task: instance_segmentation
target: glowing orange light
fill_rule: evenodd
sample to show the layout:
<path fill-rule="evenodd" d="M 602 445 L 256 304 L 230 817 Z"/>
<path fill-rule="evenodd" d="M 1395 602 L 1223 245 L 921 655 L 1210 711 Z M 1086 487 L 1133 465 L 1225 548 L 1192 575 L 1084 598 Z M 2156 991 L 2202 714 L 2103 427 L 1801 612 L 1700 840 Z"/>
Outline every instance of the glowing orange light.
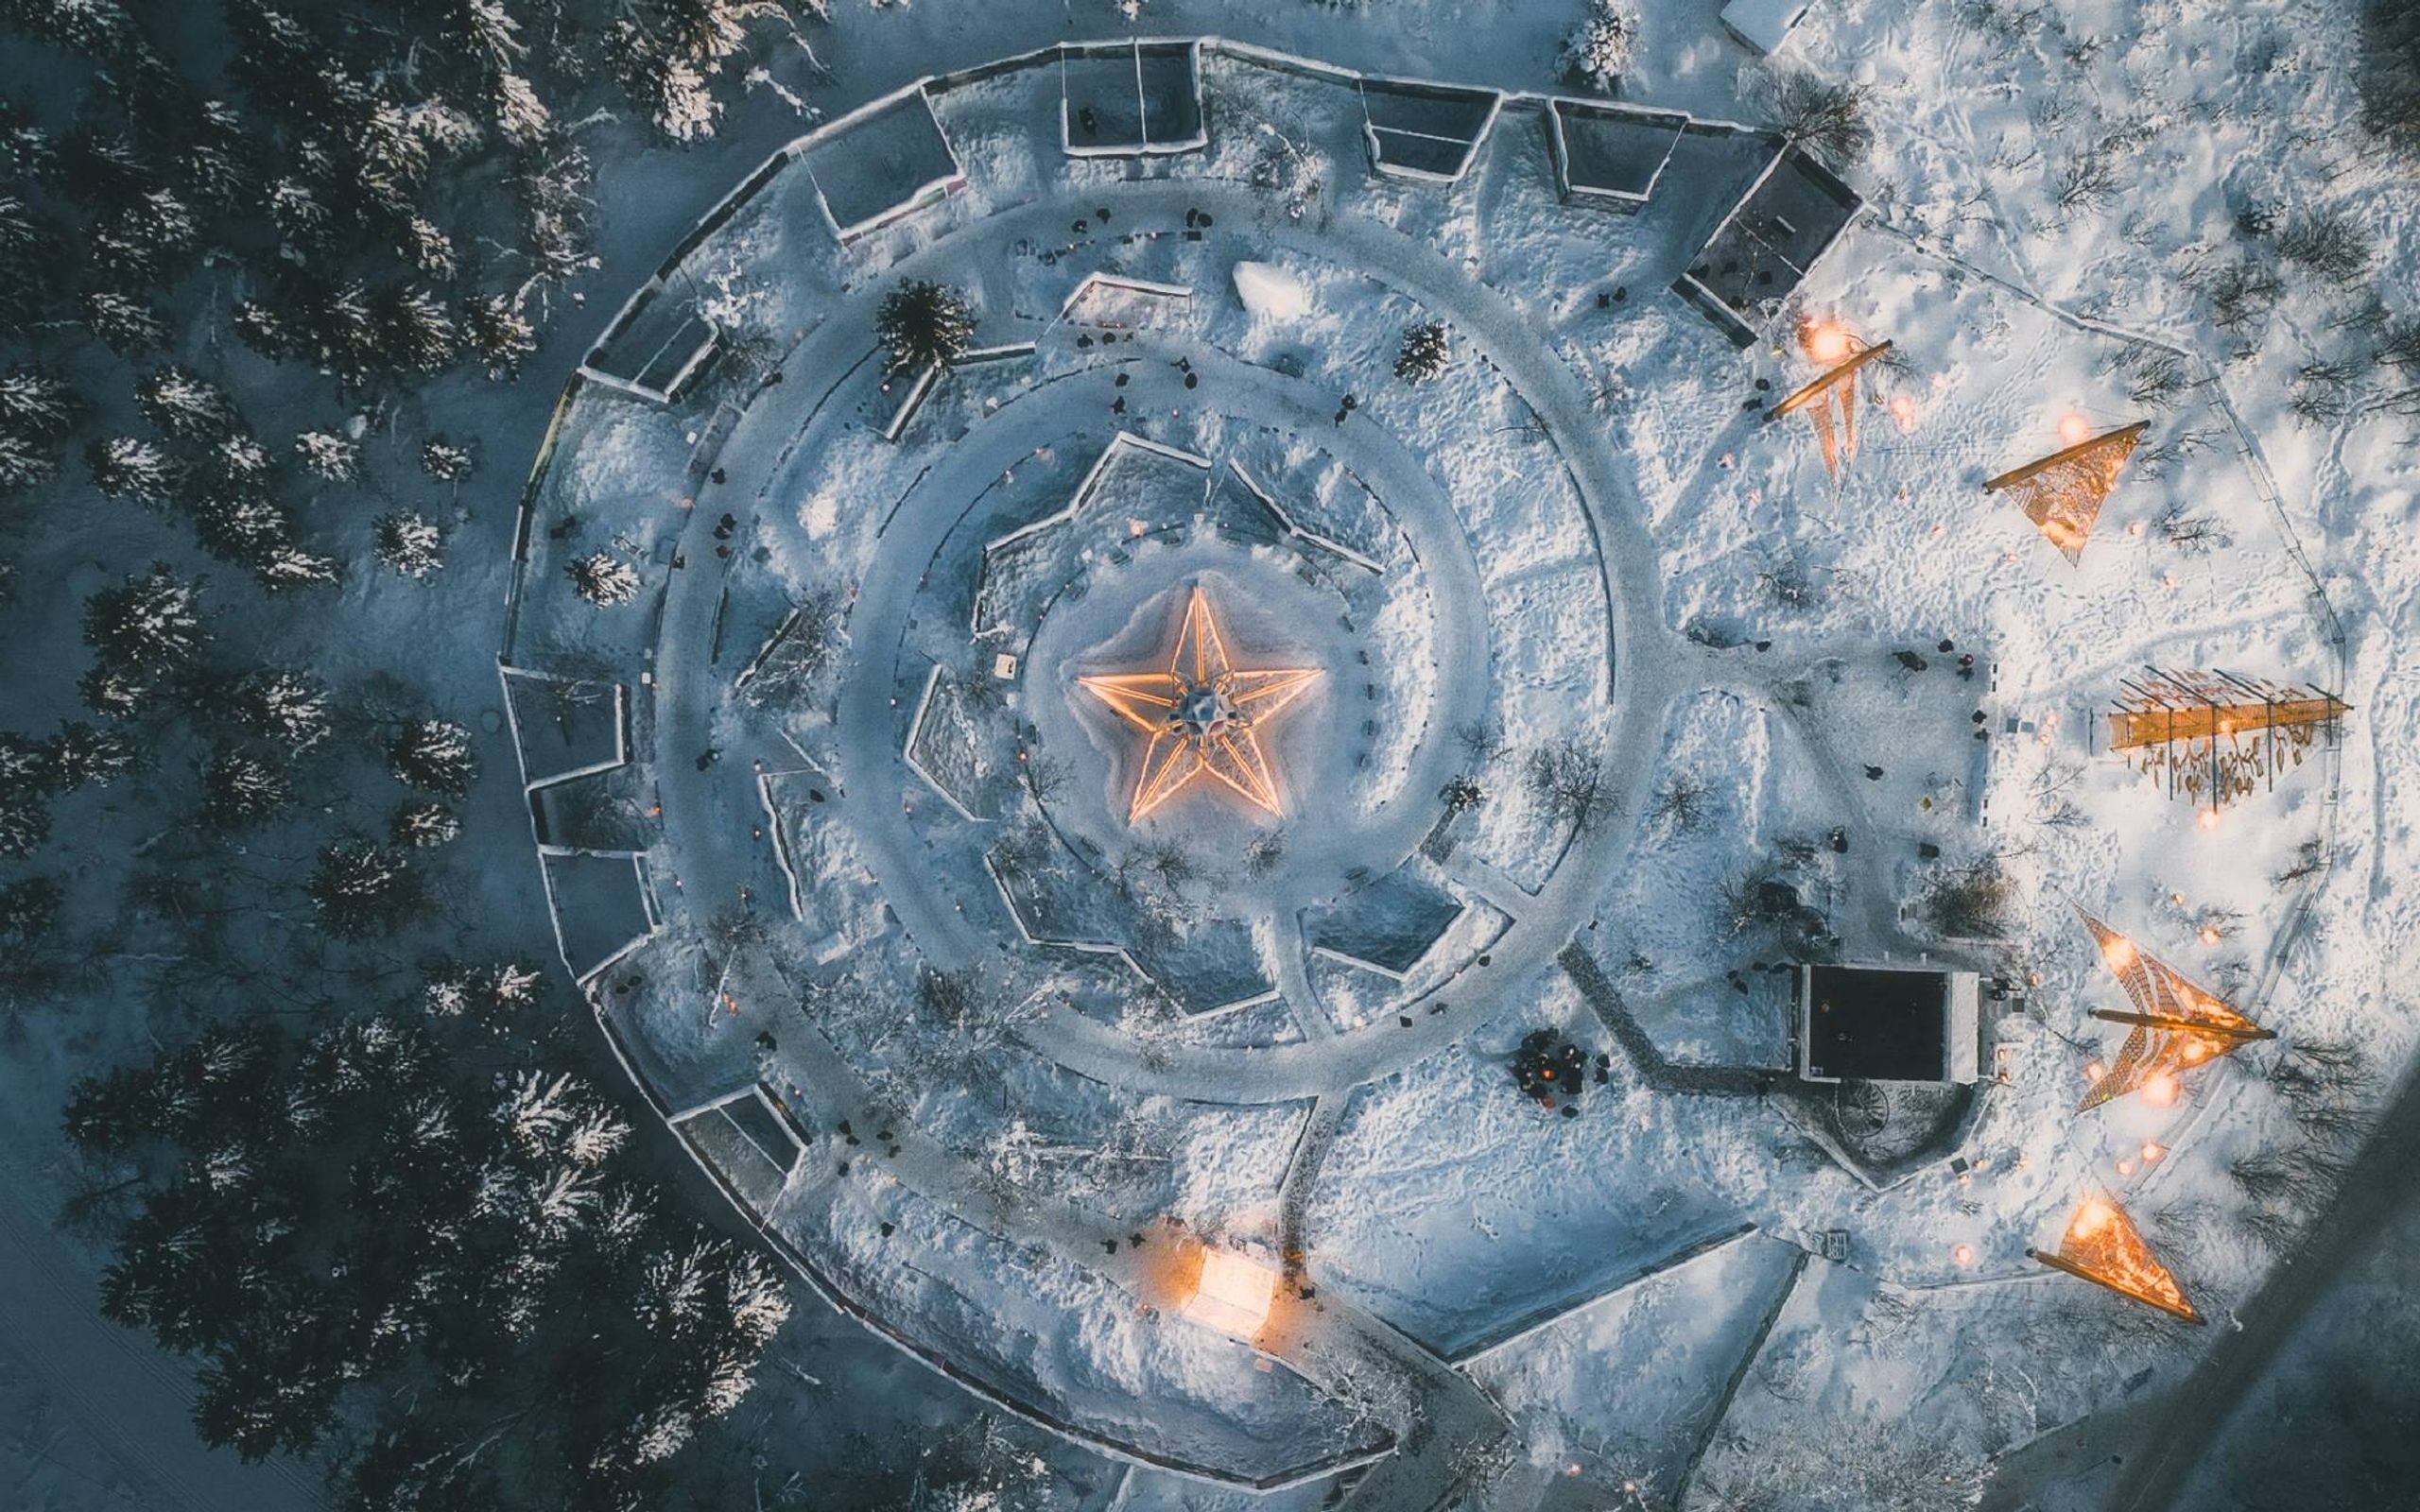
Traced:
<path fill-rule="evenodd" d="M 2220 943 L 2222 937 L 2220 932 L 2214 927 L 2205 926 L 2200 932 L 2201 941 L 2206 946 L 2214 946 Z"/>
<path fill-rule="evenodd" d="M 2141 1147 L 2141 1157 L 2146 1163 L 2155 1162 L 2164 1157 L 2167 1152 L 2166 1147 L 2154 1142 L 2146 1142 Z"/>
<path fill-rule="evenodd" d="M 1953 1246 L 1952 1257 L 1955 1263 L 1961 1266 L 1972 1265 L 1975 1258 L 1975 1251 L 1971 1246 L 1962 1243 Z"/>
<path fill-rule="evenodd" d="M 1912 433 L 1916 425 L 1917 413 L 1915 403 L 1910 396 L 1899 395 L 1891 400 L 1890 411 L 1895 424 L 1902 433 Z"/>
<path fill-rule="evenodd" d="M 2205 811 L 2199 816 L 2197 822 L 2199 827 L 2204 831 L 2215 830 L 2219 823 L 2219 815 L 2215 810 Z"/>
<path fill-rule="evenodd" d="M 1257 728 L 1284 709 L 1323 675 L 1318 668 L 1238 670 L 1232 665 L 1208 598 L 1195 587 L 1167 671 L 1079 678 L 1079 685 L 1149 737 L 1130 810 L 1130 822 L 1142 818 L 1203 777 L 1215 779 L 1270 815 L 1283 814 L 1276 779 L 1259 742 Z"/>
<path fill-rule="evenodd" d="M 2085 1202 L 2077 1212 L 2071 1225 L 2070 1233 L 2079 1238 L 2089 1237 L 2106 1226 L 2113 1215 L 2113 1211 L 2107 1203 L 2096 1199 Z"/>
<path fill-rule="evenodd" d="M 2112 935 L 2101 944 L 2101 952 L 2105 963 L 2111 971 L 2121 975 L 2136 963 L 2138 956 L 2137 949 L 2130 938 Z"/>
<path fill-rule="evenodd" d="M 2062 417 L 2058 423 L 2058 433 L 2063 444 L 2070 447 L 2082 444 L 2091 437 L 2093 428 L 2090 421 L 2082 414 L 2071 411 Z"/>
<path fill-rule="evenodd" d="M 2173 1074 L 2163 1072 L 2151 1075 L 2144 1082 L 2141 1089 L 2145 1100 L 2155 1106 L 2169 1106 L 2176 1101 L 2179 1091 L 2179 1083 Z M 2199 1046 L 2188 1048 L 2188 1054 Z"/>
<path fill-rule="evenodd" d="M 2097 1080 L 2103 1074 L 2105 1069 L 2100 1061 L 2096 1059 L 2087 1061 L 2083 1071 L 2088 1079 Z"/>
<path fill-rule="evenodd" d="M 2129 1176 L 2133 1174 L 2135 1165 L 2131 1160 L 2121 1159 L 2115 1162 L 2118 1173 L 2122 1176 Z"/>
<path fill-rule="evenodd" d="M 1803 335 L 1803 344 L 1808 356 L 1820 363 L 1835 363 L 1844 359 L 1852 353 L 1854 338 L 1846 327 L 1836 322 L 1809 322 Z"/>

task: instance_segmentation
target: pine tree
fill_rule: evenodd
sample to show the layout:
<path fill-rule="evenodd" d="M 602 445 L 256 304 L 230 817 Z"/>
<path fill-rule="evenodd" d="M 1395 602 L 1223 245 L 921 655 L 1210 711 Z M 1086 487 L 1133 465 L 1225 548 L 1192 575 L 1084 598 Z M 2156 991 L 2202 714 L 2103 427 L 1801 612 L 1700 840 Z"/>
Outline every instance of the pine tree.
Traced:
<path fill-rule="evenodd" d="M 396 780 L 406 785 L 449 797 L 461 797 L 476 775 L 477 764 L 469 730 L 456 723 L 430 718 L 408 721 L 389 747 L 389 767 Z"/>
<path fill-rule="evenodd" d="M 601 550 L 588 556 L 576 558 L 565 566 L 579 597 L 594 605 L 609 607 L 625 603 L 636 596 L 640 584 L 635 570 L 608 552 Z"/>
<path fill-rule="evenodd" d="M 272 592 L 294 588 L 335 585 L 341 580 L 341 567 L 334 558 L 287 544 L 273 548 L 261 559 L 251 564 L 256 580 L 265 588 Z"/>
<path fill-rule="evenodd" d="M 43 443 L 60 438 L 80 420 L 87 406 L 66 379 L 47 369 L 21 365 L 0 375 L 0 431 Z"/>
<path fill-rule="evenodd" d="M 102 60 L 116 59 L 136 42 L 138 36 L 131 19 L 118 0 L 8 0 L 0 6 L 0 23 L 19 29 L 64 50 Z"/>
<path fill-rule="evenodd" d="M 84 322 L 95 338 L 122 356 L 132 357 L 164 347 L 170 332 L 166 322 L 152 304 L 139 293 L 112 288 L 91 290 L 80 298 Z"/>
<path fill-rule="evenodd" d="M 475 297 L 466 307 L 462 318 L 465 349 L 475 359 L 484 364 L 491 378 L 500 379 L 514 376 L 527 357 L 536 350 L 538 343 L 536 328 L 516 302 L 500 293 Z"/>
<path fill-rule="evenodd" d="M 203 768 L 203 820 L 214 829 L 230 832 L 267 822 L 290 806 L 293 794 L 283 768 L 257 754 L 237 750 L 222 750 Z"/>
<path fill-rule="evenodd" d="M 440 527 L 421 515 L 406 510 L 382 515 L 374 524 L 375 554 L 382 563 L 405 577 L 421 581 L 443 566 Z"/>
<path fill-rule="evenodd" d="M 0 936 L 25 945 L 46 941 L 55 932 L 63 903 L 63 892 L 55 878 L 35 876 L 0 885 Z"/>
<path fill-rule="evenodd" d="M 165 505 L 177 496 L 183 482 L 183 469 L 159 443 L 136 438 L 116 437 L 95 439 L 87 450 L 87 463 L 96 488 L 110 497 L 130 499 L 150 506 Z"/>
<path fill-rule="evenodd" d="M 975 330 L 975 316 L 965 298 L 956 290 L 931 281 L 910 279 L 886 296 L 877 311 L 876 335 L 888 352 L 887 371 L 893 374 L 954 363 L 970 346 Z"/>
<path fill-rule="evenodd" d="M 50 448 L 16 434 L 0 429 L 0 490 L 26 490 L 48 482 L 58 473 L 57 457 Z"/>
<path fill-rule="evenodd" d="M 420 460 L 423 468 L 431 477 L 441 481 L 458 483 L 467 480 L 474 470 L 474 458 L 467 448 L 452 444 L 439 437 L 425 442 L 421 450 Z"/>
<path fill-rule="evenodd" d="M 1393 370 L 1397 376 L 1414 384 L 1429 383 L 1442 375 L 1450 362 L 1451 352 L 1447 330 L 1442 321 L 1429 321 L 1410 326 L 1405 333 Z"/>
<path fill-rule="evenodd" d="M 409 804 L 397 811 L 390 826 L 390 836 L 396 844 L 415 849 L 434 849 L 449 844 L 459 835 L 461 827 L 459 817 L 443 802 L 432 799 Z"/>
<path fill-rule="evenodd" d="M 294 451 L 305 471 L 318 477 L 336 482 L 352 482 L 359 478 L 360 452 L 356 441 L 334 433 L 312 431 L 297 435 Z"/>
<path fill-rule="evenodd" d="M 39 794 L 0 795 L 0 859 L 21 859 L 33 854 L 47 839 L 51 830 L 51 815 L 47 799 Z"/>
<path fill-rule="evenodd" d="M 181 670 L 190 662 L 207 637 L 201 623 L 199 595 L 194 586 L 180 578 L 165 564 L 158 564 L 145 577 L 130 578 L 124 586 L 96 593 L 88 600 L 84 617 L 84 637 L 106 664 L 138 673 L 158 675 Z"/>
<path fill-rule="evenodd" d="M 252 673 L 235 686 L 231 712 L 245 732 L 270 741 L 291 755 L 307 749 L 329 735 L 333 724 L 325 684 L 309 673 L 290 669 Z"/>
<path fill-rule="evenodd" d="M 81 721 L 66 721 L 44 746 L 44 761 L 49 784 L 58 791 L 74 791 L 88 786 L 104 787 L 134 766 L 137 751 L 132 742 L 117 731 L 102 730 Z"/>
<path fill-rule="evenodd" d="M 227 391 L 184 369 L 171 365 L 153 369 L 137 384 L 138 403 L 147 419 L 171 438 L 190 441 L 212 442 L 237 429 L 241 421 Z"/>
<path fill-rule="evenodd" d="M 338 938 L 361 938 L 390 933 L 419 912 L 423 898 L 420 879 L 409 868 L 404 852 L 358 839 L 346 839 L 323 849 L 304 890 L 323 928 Z"/>

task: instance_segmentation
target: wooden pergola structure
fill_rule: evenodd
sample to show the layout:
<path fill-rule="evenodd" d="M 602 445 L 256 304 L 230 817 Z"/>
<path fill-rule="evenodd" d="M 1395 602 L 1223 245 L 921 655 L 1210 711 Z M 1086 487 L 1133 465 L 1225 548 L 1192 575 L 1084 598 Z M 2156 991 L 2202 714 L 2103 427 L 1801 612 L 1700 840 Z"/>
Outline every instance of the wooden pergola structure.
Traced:
<path fill-rule="evenodd" d="M 2119 679 L 2123 691 L 2107 718 L 2111 749 L 2129 753 L 2130 763 L 2148 774 L 2165 777 L 2169 797 L 2187 799 L 2214 812 L 2233 799 L 2273 788 L 2281 769 L 2301 765 L 2317 738 L 2334 744 L 2348 706 L 2332 693 L 2213 670 L 2145 668 L 2139 677 Z"/>

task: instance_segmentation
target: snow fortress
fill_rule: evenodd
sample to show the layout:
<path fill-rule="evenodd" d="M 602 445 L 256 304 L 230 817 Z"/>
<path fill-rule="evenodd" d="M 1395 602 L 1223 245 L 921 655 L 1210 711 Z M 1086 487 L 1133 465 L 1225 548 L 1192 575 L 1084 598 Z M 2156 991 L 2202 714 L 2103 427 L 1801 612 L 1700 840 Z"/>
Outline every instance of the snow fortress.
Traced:
<path fill-rule="evenodd" d="M 2075 1073 L 2017 965 L 2056 989 L 2090 965 L 1996 935 L 1986 903 L 2058 888 L 2155 897 L 2171 812 L 2121 764 L 2095 761 L 2086 712 L 2112 691 L 2146 630 L 2107 610 L 2141 589 L 2123 552 L 2069 564 L 2015 509 L 1945 508 L 2055 423 L 2046 386 L 2083 383 L 2128 338 L 2079 323 L 1860 218 L 1841 179 L 1769 133 L 1612 103 L 1373 77 L 1216 38 L 1072 43 L 921 81 L 792 144 L 687 235 L 610 326 L 565 394 L 524 494 L 501 660 L 565 960 L 632 1080 L 766 1242 L 838 1308 L 1010 1409 L 1153 1470 L 1260 1490 L 1354 1476 L 1354 1504 L 1431 1505 L 1469 1469 L 1473 1446 L 1625 1445 L 1672 1497 L 1756 1416 L 1788 1410 L 1749 1370 L 1874 1301 L 1978 1281 L 2042 1289 L 2024 1255 L 2104 1152 L 2061 1135 Z M 1194 782 L 1141 806 L 1150 747 L 1085 696 L 1163 663 L 1197 594 L 1218 604 L 1236 668 L 1319 672 L 1263 734 L 1266 803 Z M 2255 656 L 2284 675 L 2330 654 L 2242 451 L 2198 445 L 2167 458 L 2168 487 L 2227 502 L 2239 549 L 2162 600 L 2159 634 L 2268 625 Z M 1804 959 L 1914 969 L 1925 1074 L 1800 1061 L 1814 1038 L 1791 965 Z M 1810 377 L 1806 326 L 1888 334 L 1902 360 L 1866 364 L 1867 436 L 1827 466 L 1804 424 L 1760 411 Z M 881 301 L 908 279 L 958 290 L 976 317 L 969 350 L 892 374 L 876 335 Z M 1503 1073 L 1512 1046 L 1541 1025 L 1588 1051 L 1586 1090 L 1546 1113 Z M 2196 887 L 2250 918 L 2301 838 L 2286 784 L 2273 829 Z M 1683 1388 L 1651 1391 L 1568 1366 L 1662 1336 Z M 604 609 L 565 570 L 601 552 L 629 564 L 642 593 Z M 2029 819 L 2059 793 L 2107 817 L 2099 831 Z M 1444 359 L 1397 375 L 1406 331 L 1443 331 Z M 1944 1349 L 1984 1348 L 1979 1316 L 1935 1308 Z M 2083 1410 L 2100 1373 L 2066 1377 L 2045 1417 Z"/>

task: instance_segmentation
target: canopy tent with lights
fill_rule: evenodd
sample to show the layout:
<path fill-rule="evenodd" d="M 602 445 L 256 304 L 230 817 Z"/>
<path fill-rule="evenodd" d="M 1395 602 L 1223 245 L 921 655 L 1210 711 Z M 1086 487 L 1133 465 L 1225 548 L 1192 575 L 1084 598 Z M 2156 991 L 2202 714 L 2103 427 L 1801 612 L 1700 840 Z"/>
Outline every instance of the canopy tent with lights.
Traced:
<path fill-rule="evenodd" d="M 2178 1075 L 2184 1071 L 2273 1035 L 2079 907 L 2078 913 L 2097 941 L 2103 963 L 2124 987 L 2135 1011 L 2094 1010 L 2094 1017 L 2133 1025 L 2113 1065 L 2096 1076 L 2078 1110 L 2086 1111 L 2132 1091 L 2163 1090 L 2172 1098 Z"/>
<path fill-rule="evenodd" d="M 2094 1194 L 2083 1202 L 2063 1231 L 2057 1250 L 2049 1253 L 2029 1248 L 2027 1256 L 2046 1265 L 2072 1274 L 2182 1320 L 2198 1325 L 2204 1321 L 2190 1304 L 2173 1275 L 2159 1262 L 2121 1207 L 2105 1194 Z"/>
<path fill-rule="evenodd" d="M 2058 453 L 1985 481 L 1985 492 L 2010 492 L 2037 528 L 2072 562 L 2079 561 L 2102 505 L 2148 427 L 2146 421 L 2085 439 Z"/>

